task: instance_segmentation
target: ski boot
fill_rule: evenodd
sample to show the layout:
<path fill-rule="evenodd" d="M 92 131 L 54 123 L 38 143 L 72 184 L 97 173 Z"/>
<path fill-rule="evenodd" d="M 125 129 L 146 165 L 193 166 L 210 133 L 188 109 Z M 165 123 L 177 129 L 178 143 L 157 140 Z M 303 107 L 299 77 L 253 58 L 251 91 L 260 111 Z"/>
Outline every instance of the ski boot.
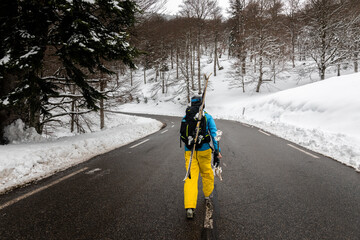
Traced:
<path fill-rule="evenodd" d="M 193 219 L 195 214 L 195 212 L 193 208 L 190 208 L 186 209 L 186 215 L 187 219 Z"/>

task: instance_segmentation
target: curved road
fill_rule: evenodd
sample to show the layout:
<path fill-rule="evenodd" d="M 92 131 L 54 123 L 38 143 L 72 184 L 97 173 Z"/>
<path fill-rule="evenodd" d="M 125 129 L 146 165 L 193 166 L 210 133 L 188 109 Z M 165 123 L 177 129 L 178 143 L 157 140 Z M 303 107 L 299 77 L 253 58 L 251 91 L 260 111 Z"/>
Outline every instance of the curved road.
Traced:
<path fill-rule="evenodd" d="M 180 118 L 156 116 L 150 116 L 166 123 L 167 127 L 154 134 L 135 142 L 94 158 L 84 163 L 39 182 L 0 196 L 0 239 L 189 239 L 360 239 L 360 175 L 352 169 L 324 156 L 309 151 L 253 127 L 230 121 L 216 121 L 217 125 L 224 133 L 221 143 L 223 157 L 223 181 L 216 180 L 212 201 L 214 208 L 213 218 L 214 224 L 213 229 L 204 229 L 205 203 L 200 190 L 195 220 L 186 220 L 183 205 L 183 179 L 185 172 L 183 152 L 180 148 L 178 135 Z"/>

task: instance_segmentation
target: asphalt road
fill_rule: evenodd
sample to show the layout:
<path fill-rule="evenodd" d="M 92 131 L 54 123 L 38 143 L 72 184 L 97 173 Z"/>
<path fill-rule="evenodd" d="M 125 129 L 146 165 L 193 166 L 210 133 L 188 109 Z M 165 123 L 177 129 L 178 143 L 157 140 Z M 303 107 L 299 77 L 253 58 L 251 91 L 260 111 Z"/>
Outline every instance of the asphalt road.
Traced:
<path fill-rule="evenodd" d="M 229 121 L 216 121 L 218 128 L 224 132 L 221 144 L 223 159 L 223 181 L 216 180 L 212 201 L 214 209 L 214 229 L 204 229 L 205 202 L 200 188 L 195 220 L 187 220 L 183 206 L 183 179 L 185 172 L 183 149 L 180 149 L 178 135 L 180 118 L 152 116 L 166 123 L 167 127 L 156 133 L 145 138 L 92 159 L 82 164 L 43 180 L 0 196 L 0 239 L 159 239 L 335 239 L 360 239 L 360 174 L 336 161 L 304 149 L 272 135 L 268 135 L 256 128 Z"/>

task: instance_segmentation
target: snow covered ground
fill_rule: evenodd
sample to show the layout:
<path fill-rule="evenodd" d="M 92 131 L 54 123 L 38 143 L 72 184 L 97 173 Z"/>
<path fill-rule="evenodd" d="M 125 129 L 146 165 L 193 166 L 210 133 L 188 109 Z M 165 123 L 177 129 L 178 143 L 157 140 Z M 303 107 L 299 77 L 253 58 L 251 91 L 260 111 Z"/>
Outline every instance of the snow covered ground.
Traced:
<path fill-rule="evenodd" d="M 219 71 L 217 76 L 211 76 L 209 88 L 206 99 L 206 110 L 216 118 L 233 120 L 254 125 L 283 138 L 287 139 L 304 147 L 333 158 L 360 171 L 360 103 L 359 99 L 360 85 L 360 74 L 349 74 L 344 76 L 329 78 L 323 81 L 316 81 L 317 75 L 314 71 L 304 74 L 306 68 L 310 66 L 300 62 L 295 70 L 290 68 L 278 74 L 275 85 L 272 81 L 264 83 L 259 94 L 255 92 L 255 83 L 247 85 L 245 94 L 240 87 L 232 87 L 241 85 L 234 79 L 233 60 L 222 58 L 221 63 L 225 70 Z M 57 128 L 50 129 L 51 135 L 38 136 L 30 130 L 25 131 L 19 131 L 22 127 L 19 121 L 10 132 L 14 143 L 4 146 L 0 146 L 0 193 L 12 187 L 45 177 L 103 153 L 121 146 L 161 129 L 161 123 L 154 120 L 123 115 L 107 113 L 106 125 L 108 129 L 74 136 L 66 129 Z M 148 83 L 144 86 L 142 71 L 136 71 L 134 82 L 138 84 L 140 93 L 139 103 L 130 103 L 115 107 L 111 110 L 133 113 L 143 113 L 178 116 L 183 116 L 186 108 L 184 104 L 186 96 L 183 92 L 178 93 L 176 84 L 169 87 L 168 92 L 162 95 L 159 85 L 162 82 L 151 80 L 155 72 L 148 71 Z M 203 73 L 210 74 L 213 70 L 213 63 L 208 63 L 203 58 Z M 175 79 L 175 70 L 167 73 L 166 79 Z M 330 70 L 327 75 L 335 75 Z M 154 95 L 154 88 L 158 93 Z"/>
<path fill-rule="evenodd" d="M 206 98 L 206 110 L 216 118 L 227 119 L 251 124 L 304 147 L 335 159 L 360 171 L 360 103 L 359 99 L 360 87 L 360 73 L 346 75 L 338 77 L 331 77 L 323 81 L 315 81 L 318 74 L 314 71 L 299 80 L 298 76 L 304 65 L 299 63 L 298 72 L 285 72 L 280 74 L 276 84 L 266 82 L 261 89 L 261 93 L 256 93 L 254 85 L 247 86 L 244 94 L 240 88 L 231 88 L 234 79 L 230 76 L 231 68 L 231 61 L 221 60 L 225 70 L 219 71 L 217 77 L 211 76 L 210 88 Z M 165 95 L 161 98 L 151 101 L 146 104 L 130 104 L 122 105 L 118 110 L 129 112 L 147 113 L 178 116 L 184 116 L 185 106 L 177 103 L 178 97 L 171 101 L 165 101 L 169 97 Z M 204 73 L 212 73 L 213 64 L 204 64 Z M 335 75 L 335 72 L 328 71 L 328 76 Z M 146 96 L 152 94 L 145 91 L 142 95 Z"/>
<path fill-rule="evenodd" d="M 97 155 L 107 152 L 116 148 L 127 144 L 152 133 L 158 130 L 162 127 L 162 123 L 152 119 L 130 116 L 119 114 L 110 114 L 108 129 L 101 131 L 79 135 L 56 138 L 46 139 L 31 131 L 23 131 L 21 122 L 20 121 L 13 125 L 11 131 L 14 143 L 0 147 L 0 193 L 16 186 L 32 181 L 40 179 L 89 159 Z M 62 132 L 57 133 L 62 135 Z"/>
<path fill-rule="evenodd" d="M 257 100 L 252 103 L 245 106 L 246 110 L 244 115 L 237 119 L 257 126 L 309 149 L 335 159 L 360 171 L 360 129 L 359 125 L 360 117 L 360 102 L 358 98 L 360 90 L 360 74 L 352 74 L 340 77 L 335 77 L 319 82 L 269 95 Z"/>

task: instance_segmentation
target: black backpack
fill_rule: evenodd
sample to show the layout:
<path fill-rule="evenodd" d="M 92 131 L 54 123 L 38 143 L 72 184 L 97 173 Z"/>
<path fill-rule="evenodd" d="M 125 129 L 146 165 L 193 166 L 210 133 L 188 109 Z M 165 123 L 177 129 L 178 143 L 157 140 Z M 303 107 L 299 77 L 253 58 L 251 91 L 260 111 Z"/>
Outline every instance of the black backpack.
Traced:
<path fill-rule="evenodd" d="M 180 137 L 181 141 L 183 141 L 188 149 L 192 149 L 193 146 L 196 133 L 196 126 L 198 121 L 197 116 L 199 112 L 199 106 L 191 106 L 186 109 L 186 114 L 181 123 L 180 132 Z M 210 136 L 208 132 L 206 131 L 207 121 L 205 114 L 204 114 L 201 120 L 198 138 L 195 149 L 199 149 L 202 145 L 204 143 L 209 143 L 210 141 Z"/>

